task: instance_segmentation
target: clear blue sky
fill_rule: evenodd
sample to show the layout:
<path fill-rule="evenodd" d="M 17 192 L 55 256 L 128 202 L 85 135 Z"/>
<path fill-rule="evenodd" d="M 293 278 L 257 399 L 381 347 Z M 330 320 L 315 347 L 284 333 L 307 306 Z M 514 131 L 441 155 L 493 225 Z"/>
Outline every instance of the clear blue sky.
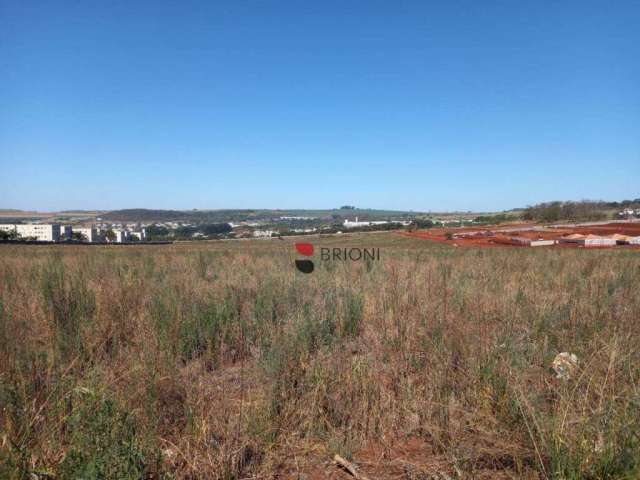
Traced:
<path fill-rule="evenodd" d="M 0 208 L 40 209 L 191 208 L 317 208 L 352 204 L 363 207 L 426 210 L 487 210 L 504 209 L 552 199 L 619 199 L 640 197 L 640 1 L 348 1 L 48 1 L 0 0 Z"/>

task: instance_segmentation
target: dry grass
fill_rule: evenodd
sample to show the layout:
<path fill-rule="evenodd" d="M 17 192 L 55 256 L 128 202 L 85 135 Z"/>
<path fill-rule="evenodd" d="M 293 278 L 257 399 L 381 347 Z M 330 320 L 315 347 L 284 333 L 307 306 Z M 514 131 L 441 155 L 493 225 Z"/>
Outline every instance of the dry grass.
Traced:
<path fill-rule="evenodd" d="M 640 473 L 640 325 L 640 258 L 636 252 L 504 249 L 481 250 L 448 248 L 388 234 L 313 240 L 315 244 L 381 246 L 381 262 L 340 264 L 316 263 L 316 272 L 307 276 L 293 270 L 294 249 L 289 241 L 227 242 L 146 247 L 0 247 L 0 477 L 75 478 L 249 478 L 342 475 L 326 463 L 336 453 L 353 460 L 372 478 L 637 478 Z M 549 367 L 555 355 L 566 350 L 579 356 L 579 368 L 569 381 L 557 380 Z"/>

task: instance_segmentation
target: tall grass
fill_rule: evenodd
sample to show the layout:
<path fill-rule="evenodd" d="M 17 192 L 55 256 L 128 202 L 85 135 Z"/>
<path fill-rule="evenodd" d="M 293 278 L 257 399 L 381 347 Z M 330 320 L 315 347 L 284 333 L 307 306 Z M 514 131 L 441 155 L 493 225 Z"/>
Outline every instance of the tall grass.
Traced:
<path fill-rule="evenodd" d="M 362 462 L 377 478 L 393 477 L 399 468 L 424 476 L 444 473 L 453 478 L 637 478 L 640 474 L 640 325 L 640 258 L 633 251 L 528 250 L 522 249 L 465 250 L 436 247 L 388 235 L 370 237 L 382 247 L 381 262 L 319 264 L 311 276 L 295 272 L 289 245 L 278 242 L 247 242 L 120 249 L 51 248 L 4 246 L 0 251 L 0 477 L 113 478 L 232 478 L 308 474 L 336 453 Z M 549 365 L 561 350 L 577 354 L 579 366 L 568 380 L 557 379 Z"/>

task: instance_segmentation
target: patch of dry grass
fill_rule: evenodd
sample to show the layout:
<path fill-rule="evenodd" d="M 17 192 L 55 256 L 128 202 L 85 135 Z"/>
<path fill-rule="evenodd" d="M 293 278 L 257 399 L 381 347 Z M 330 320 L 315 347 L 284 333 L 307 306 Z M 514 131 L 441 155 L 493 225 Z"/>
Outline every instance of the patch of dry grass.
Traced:
<path fill-rule="evenodd" d="M 290 241 L 226 242 L 145 247 L 0 247 L 0 478 L 22 478 L 33 473 L 61 478 L 240 478 L 303 474 L 313 477 L 335 453 L 354 460 L 374 478 L 435 478 L 443 473 L 453 478 L 635 478 L 640 474 L 639 317 L 640 258 L 633 252 L 505 249 L 453 249 L 388 233 L 315 239 L 316 245 L 382 247 L 380 263 L 319 263 L 311 276 L 295 272 Z M 562 350 L 578 355 L 579 368 L 568 381 L 556 379 L 549 365 Z"/>

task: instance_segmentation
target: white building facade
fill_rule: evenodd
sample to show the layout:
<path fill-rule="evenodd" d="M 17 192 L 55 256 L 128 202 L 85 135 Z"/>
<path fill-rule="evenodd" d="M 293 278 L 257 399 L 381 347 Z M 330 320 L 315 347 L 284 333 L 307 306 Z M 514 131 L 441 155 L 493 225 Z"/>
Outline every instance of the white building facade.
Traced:
<path fill-rule="evenodd" d="M 146 239 L 146 233 L 145 229 L 142 229 L 138 231 L 130 231 L 126 233 L 128 233 L 130 237 L 134 237 L 138 239 L 140 241 L 142 241 Z"/>
<path fill-rule="evenodd" d="M 127 241 L 128 237 L 128 232 L 127 232 L 123 230 L 114 230 L 115 236 L 116 234 L 115 242 L 118 243 L 123 243 Z"/>
<path fill-rule="evenodd" d="M 358 217 L 355 217 L 355 221 L 351 221 L 347 219 L 344 220 L 343 226 L 346 228 L 355 228 L 386 224 L 391 222 L 387 221 L 358 221 Z"/>
<path fill-rule="evenodd" d="M 78 233 L 82 235 L 84 241 L 90 242 L 92 243 L 100 241 L 97 229 L 94 227 L 73 227 L 73 233 Z"/>
<path fill-rule="evenodd" d="M 73 231 L 71 226 L 69 225 L 61 225 L 60 228 L 60 236 L 61 240 L 64 240 L 71 239 Z"/>
<path fill-rule="evenodd" d="M 276 232 L 272 230 L 256 230 L 253 232 L 253 236 L 257 238 L 271 238 Z"/>
<path fill-rule="evenodd" d="M 45 241 L 56 242 L 60 241 L 61 228 L 59 224 L 0 224 L 0 230 L 7 231 L 15 231 L 22 239 L 34 239 L 38 241 Z"/>

